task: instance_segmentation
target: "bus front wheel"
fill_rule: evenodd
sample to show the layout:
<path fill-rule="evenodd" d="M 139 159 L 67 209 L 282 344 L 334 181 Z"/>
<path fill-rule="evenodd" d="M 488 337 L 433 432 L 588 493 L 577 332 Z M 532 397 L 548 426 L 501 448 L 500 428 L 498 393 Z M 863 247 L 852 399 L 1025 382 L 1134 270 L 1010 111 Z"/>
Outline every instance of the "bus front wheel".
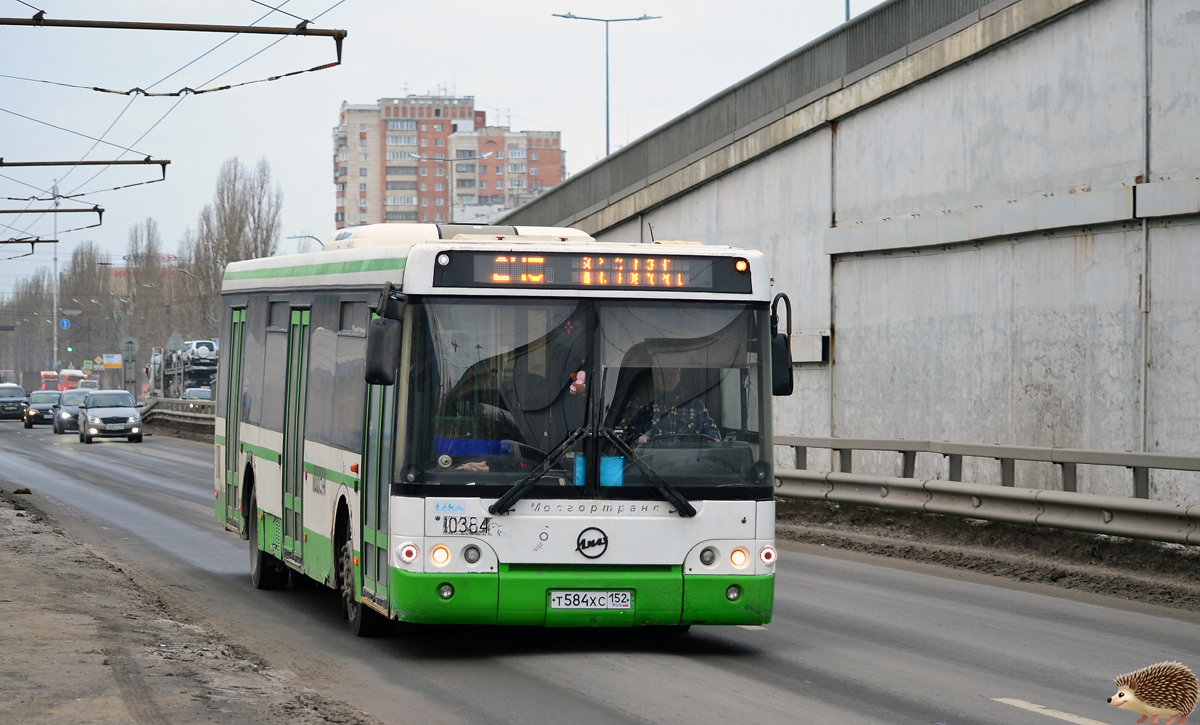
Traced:
<path fill-rule="evenodd" d="M 353 541 L 347 540 L 342 546 L 339 556 L 339 568 L 344 616 L 348 621 L 352 634 L 359 637 L 371 637 L 376 635 L 382 627 L 382 617 L 376 612 L 362 603 L 356 591 L 353 546 Z"/>

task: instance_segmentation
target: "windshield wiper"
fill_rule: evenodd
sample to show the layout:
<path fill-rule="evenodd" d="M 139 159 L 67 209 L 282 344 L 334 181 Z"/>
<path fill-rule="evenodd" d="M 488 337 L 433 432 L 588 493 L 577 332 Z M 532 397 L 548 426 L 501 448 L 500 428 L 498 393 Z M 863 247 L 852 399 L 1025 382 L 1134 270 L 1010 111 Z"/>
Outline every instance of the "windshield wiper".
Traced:
<path fill-rule="evenodd" d="M 560 461 L 579 439 L 591 433 L 591 426 L 583 426 L 572 431 L 543 461 L 540 465 L 523 478 L 515 483 L 495 502 L 488 509 L 491 514 L 498 515 L 507 513 L 519 499 L 527 493 L 537 481 L 545 475 L 553 465 Z"/>
<path fill-rule="evenodd" d="M 653 486 L 667 502 L 674 505 L 682 517 L 694 517 L 697 512 L 693 505 L 676 489 L 663 479 L 623 440 L 608 428 L 600 428 L 600 435 L 609 441 L 638 467 Z"/>

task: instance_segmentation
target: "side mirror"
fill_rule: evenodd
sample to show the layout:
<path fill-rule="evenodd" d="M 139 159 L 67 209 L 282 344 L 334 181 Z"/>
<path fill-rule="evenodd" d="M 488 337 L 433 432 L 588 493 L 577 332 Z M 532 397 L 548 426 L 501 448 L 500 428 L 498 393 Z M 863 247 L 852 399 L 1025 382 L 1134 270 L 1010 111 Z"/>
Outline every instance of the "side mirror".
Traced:
<path fill-rule="evenodd" d="M 380 317 L 390 320 L 398 321 L 402 320 L 407 301 L 407 296 L 394 289 L 390 283 L 385 283 L 380 299 L 375 308 L 376 314 Z"/>
<path fill-rule="evenodd" d="M 140 409 L 146 407 L 146 403 L 144 402 L 137 402 L 136 407 Z"/>
<path fill-rule="evenodd" d="M 778 293 L 772 303 L 770 323 L 771 323 L 771 356 L 772 392 L 774 396 L 790 396 L 793 392 L 793 374 L 790 355 L 791 312 L 790 300 L 784 293 Z M 778 318 L 777 307 L 781 298 L 784 302 L 788 312 L 787 333 L 778 333 Z"/>
<path fill-rule="evenodd" d="M 395 383 L 396 373 L 400 360 L 401 338 L 401 323 L 397 320 L 380 317 L 372 320 L 368 323 L 364 378 L 367 384 L 389 386 Z"/>

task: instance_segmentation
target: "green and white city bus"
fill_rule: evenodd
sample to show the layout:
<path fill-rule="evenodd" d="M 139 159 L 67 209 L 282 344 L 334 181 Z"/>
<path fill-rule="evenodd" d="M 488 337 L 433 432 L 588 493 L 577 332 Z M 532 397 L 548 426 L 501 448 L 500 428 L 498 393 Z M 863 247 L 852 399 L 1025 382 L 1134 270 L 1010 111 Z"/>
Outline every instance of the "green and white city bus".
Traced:
<path fill-rule="evenodd" d="M 687 626 L 691 624 L 764 624 L 772 618 L 775 563 L 771 395 L 791 393 L 785 335 L 775 330 L 768 270 L 758 251 L 683 243 L 603 244 L 575 229 L 394 224 L 362 226 L 340 232 L 319 252 L 230 263 L 224 278 L 216 431 L 216 515 L 219 523 L 248 540 L 253 584 L 267 590 L 309 578 L 339 590 L 353 632 L 366 635 L 386 618 L 403 622 L 559 626 Z"/>

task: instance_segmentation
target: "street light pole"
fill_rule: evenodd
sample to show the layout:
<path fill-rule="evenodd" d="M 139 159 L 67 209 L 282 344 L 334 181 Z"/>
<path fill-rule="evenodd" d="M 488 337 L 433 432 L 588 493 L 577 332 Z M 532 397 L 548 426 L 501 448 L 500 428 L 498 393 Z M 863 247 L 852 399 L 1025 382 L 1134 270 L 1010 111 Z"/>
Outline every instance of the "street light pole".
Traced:
<path fill-rule="evenodd" d="M 609 73 L 609 24 L 615 22 L 627 22 L 659 19 L 663 16 L 649 16 L 644 14 L 640 17 L 630 18 L 605 19 L 576 16 L 572 13 L 551 15 L 555 17 L 600 22 L 605 23 L 605 95 L 606 117 L 606 156 L 610 154 L 610 123 L 611 119 L 610 108 L 610 95 L 609 90 L 610 86 Z"/>
<path fill-rule="evenodd" d="M 311 235 L 293 235 L 285 237 L 288 239 L 311 239 L 317 242 L 321 249 L 324 249 L 324 243 L 318 237 Z"/>
<path fill-rule="evenodd" d="M 53 298 L 53 353 L 52 358 L 54 372 L 58 372 L 58 336 L 59 286 L 57 247 L 57 214 L 54 214 L 54 236 L 56 241 L 53 246 L 54 289 Z M 55 209 L 59 208 L 59 199 L 57 183 L 56 179 L 52 189 Z"/>

